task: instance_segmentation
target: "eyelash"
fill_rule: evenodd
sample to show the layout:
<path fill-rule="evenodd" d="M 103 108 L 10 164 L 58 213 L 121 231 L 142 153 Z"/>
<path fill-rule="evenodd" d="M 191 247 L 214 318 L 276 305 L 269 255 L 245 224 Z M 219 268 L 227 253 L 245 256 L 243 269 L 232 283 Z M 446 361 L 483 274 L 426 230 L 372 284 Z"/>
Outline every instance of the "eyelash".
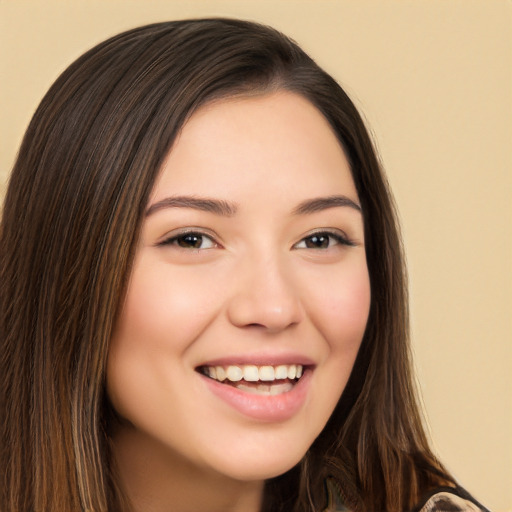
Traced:
<path fill-rule="evenodd" d="M 357 245 L 345 235 L 337 231 L 322 230 L 310 234 L 292 246 L 294 249 L 302 249 L 325 250 L 335 245 L 353 246 Z M 197 251 L 211 249 L 219 246 L 212 236 L 200 231 L 191 230 L 182 232 L 167 239 L 158 244 L 161 246 L 170 246 L 174 245 L 185 250 L 193 250 Z M 180 245 L 180 241 L 184 241 L 187 237 L 191 239 L 195 237 L 201 244 L 206 239 L 211 242 L 209 247 L 196 247 L 188 245 Z M 311 241 L 316 238 L 322 243 L 321 239 L 327 239 L 328 243 L 328 247 L 307 247 L 307 240 Z M 305 247 L 298 247 L 304 243 Z M 330 243 L 334 240 L 335 244 Z"/>
<path fill-rule="evenodd" d="M 314 232 L 303 238 L 297 243 L 292 247 L 298 248 L 299 244 L 306 243 L 307 240 L 327 238 L 329 243 L 328 247 L 301 247 L 299 248 L 310 249 L 325 250 L 329 248 L 333 245 L 342 245 L 351 247 L 356 245 L 353 241 L 348 238 L 345 234 L 338 231 L 322 230 Z M 334 240 L 336 243 L 331 245 L 330 240 Z"/>
<path fill-rule="evenodd" d="M 164 240 L 157 245 L 164 246 L 170 246 L 174 245 L 184 250 L 194 250 L 196 251 L 209 249 L 220 246 L 219 245 L 212 236 L 202 232 L 194 230 L 185 231 Z M 202 247 L 184 246 L 180 245 L 180 241 L 182 241 L 188 237 L 190 238 L 195 237 L 201 240 L 207 239 L 211 242 L 211 246 L 206 248 Z"/>

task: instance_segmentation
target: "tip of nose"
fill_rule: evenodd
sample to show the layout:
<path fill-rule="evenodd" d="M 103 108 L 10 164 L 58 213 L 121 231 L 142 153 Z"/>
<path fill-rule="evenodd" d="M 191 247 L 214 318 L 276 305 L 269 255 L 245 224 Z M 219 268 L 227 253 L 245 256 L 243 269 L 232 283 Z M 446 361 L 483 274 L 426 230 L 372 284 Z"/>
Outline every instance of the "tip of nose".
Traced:
<path fill-rule="evenodd" d="M 283 275 L 258 275 L 258 279 L 252 274 L 253 279 L 249 282 L 244 280 L 243 283 L 238 283 L 237 287 L 226 302 L 228 317 L 232 324 L 239 327 L 247 327 L 264 329 L 268 332 L 278 332 L 301 322 L 303 314 L 302 303 L 300 294 L 290 282 L 284 279 Z"/>
<path fill-rule="evenodd" d="M 260 329 L 270 333 L 276 333 L 300 323 L 300 314 L 298 308 L 289 309 L 281 307 L 268 307 L 259 309 L 259 311 L 251 310 L 246 310 L 244 315 L 240 310 L 237 315 L 232 315 L 231 322 L 239 327 L 255 329 Z"/>

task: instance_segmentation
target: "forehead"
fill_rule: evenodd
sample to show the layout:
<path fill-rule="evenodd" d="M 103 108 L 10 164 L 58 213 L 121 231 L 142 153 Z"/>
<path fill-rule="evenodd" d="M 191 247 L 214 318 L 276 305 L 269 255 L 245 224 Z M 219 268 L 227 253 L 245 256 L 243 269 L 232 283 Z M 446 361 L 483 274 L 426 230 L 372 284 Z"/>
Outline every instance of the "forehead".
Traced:
<path fill-rule="evenodd" d="M 154 200 L 165 194 L 192 193 L 221 196 L 230 193 L 249 189 L 253 193 L 272 190 L 286 191 L 288 196 L 295 191 L 302 196 L 307 189 L 311 195 L 327 195 L 339 192 L 357 198 L 349 165 L 340 143 L 328 122 L 313 104 L 300 95 L 285 91 L 259 96 L 230 98 L 209 103 L 195 112 L 184 126 L 166 158 L 153 194 Z"/>

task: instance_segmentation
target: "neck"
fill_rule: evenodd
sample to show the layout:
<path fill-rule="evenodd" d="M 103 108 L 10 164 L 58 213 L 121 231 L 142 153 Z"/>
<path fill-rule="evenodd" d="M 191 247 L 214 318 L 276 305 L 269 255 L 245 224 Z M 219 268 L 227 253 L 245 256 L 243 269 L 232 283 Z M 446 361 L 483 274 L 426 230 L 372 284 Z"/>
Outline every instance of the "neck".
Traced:
<path fill-rule="evenodd" d="M 113 450 L 115 471 L 119 480 L 119 487 L 130 506 L 125 512 L 167 512 L 171 510 L 177 512 L 260 512 L 264 481 L 250 482 L 239 481 L 218 473 L 208 468 L 199 467 L 168 448 L 161 445 L 158 441 L 127 426 L 122 426 L 113 438 Z"/>

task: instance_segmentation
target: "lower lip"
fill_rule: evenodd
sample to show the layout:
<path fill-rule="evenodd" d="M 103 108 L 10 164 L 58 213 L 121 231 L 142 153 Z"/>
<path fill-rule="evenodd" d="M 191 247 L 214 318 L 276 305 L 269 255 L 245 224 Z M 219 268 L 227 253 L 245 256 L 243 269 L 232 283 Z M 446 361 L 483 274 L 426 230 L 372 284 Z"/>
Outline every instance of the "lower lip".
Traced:
<path fill-rule="evenodd" d="M 312 371 L 311 369 L 306 369 L 300 379 L 291 390 L 281 394 L 275 395 L 259 395 L 243 391 L 229 385 L 223 384 L 215 380 L 205 376 L 201 376 L 212 393 L 243 415 L 259 421 L 268 422 L 280 422 L 285 421 L 293 417 L 302 407 L 306 399 L 310 384 Z"/>

